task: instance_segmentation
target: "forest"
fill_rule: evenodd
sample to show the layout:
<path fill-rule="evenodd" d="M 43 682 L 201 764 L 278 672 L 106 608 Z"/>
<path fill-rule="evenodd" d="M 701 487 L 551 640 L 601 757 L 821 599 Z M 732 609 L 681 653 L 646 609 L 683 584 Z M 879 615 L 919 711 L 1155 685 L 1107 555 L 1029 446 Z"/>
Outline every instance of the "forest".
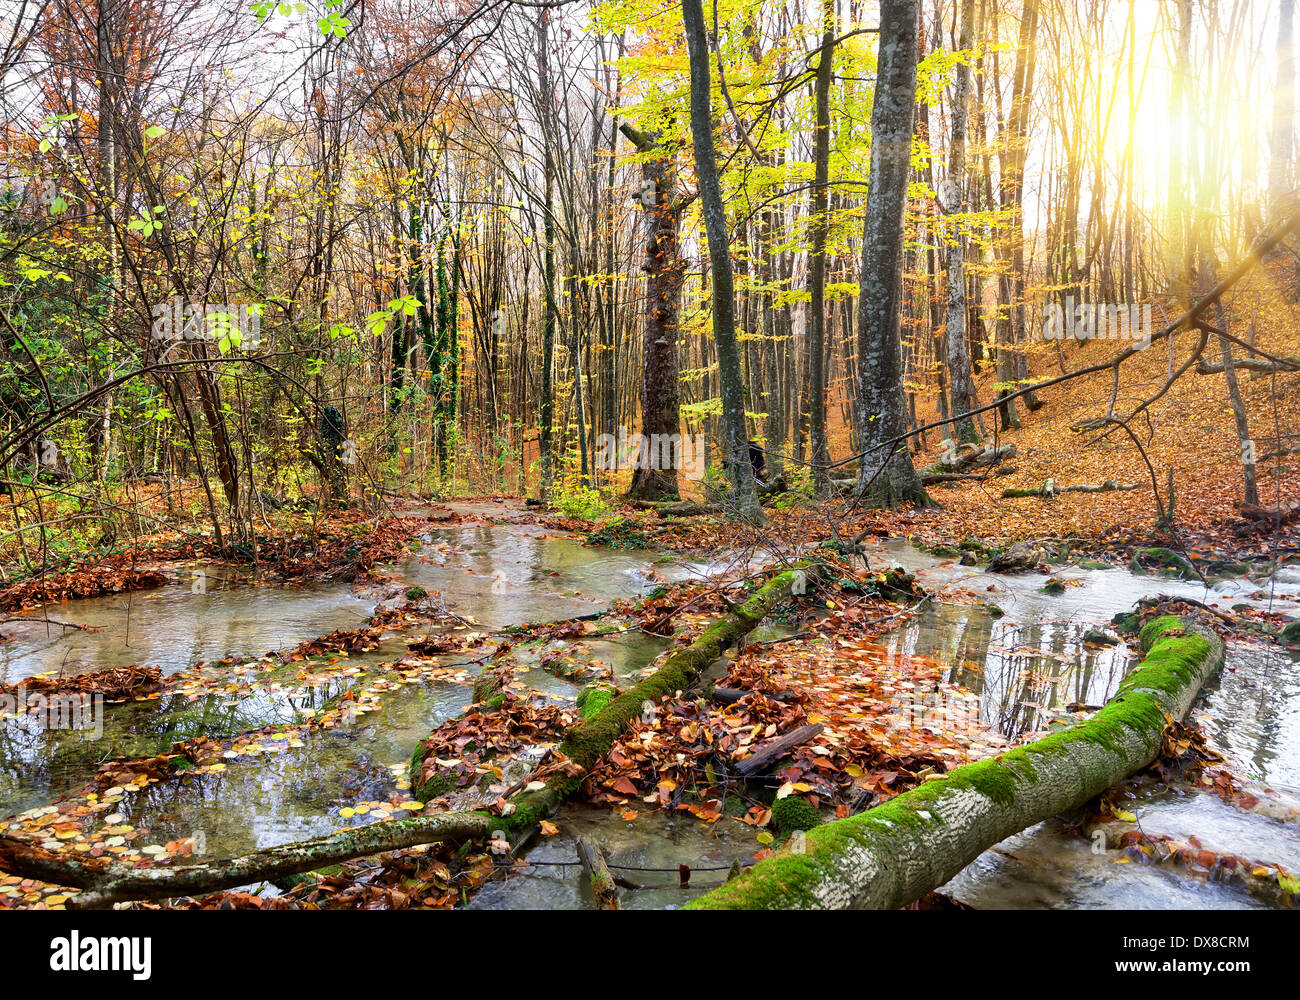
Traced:
<path fill-rule="evenodd" d="M 1143 909 L 1288 909 L 1300 904 L 1300 164 L 1297 155 L 1293 0 L 0 0 L 0 909 L 91 910 Z M 52 971 L 108 970 L 109 954 L 75 937 L 50 946 Z"/>

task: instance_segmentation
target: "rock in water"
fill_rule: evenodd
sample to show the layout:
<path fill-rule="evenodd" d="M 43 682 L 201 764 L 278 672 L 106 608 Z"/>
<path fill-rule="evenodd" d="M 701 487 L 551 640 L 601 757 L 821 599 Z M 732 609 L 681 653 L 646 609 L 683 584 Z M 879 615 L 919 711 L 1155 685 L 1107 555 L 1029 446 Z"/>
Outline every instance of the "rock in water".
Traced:
<path fill-rule="evenodd" d="M 1043 549 L 1030 542 L 1018 542 L 992 559 L 987 569 L 991 572 L 1012 572 L 1032 569 L 1038 565 L 1043 556 Z"/>

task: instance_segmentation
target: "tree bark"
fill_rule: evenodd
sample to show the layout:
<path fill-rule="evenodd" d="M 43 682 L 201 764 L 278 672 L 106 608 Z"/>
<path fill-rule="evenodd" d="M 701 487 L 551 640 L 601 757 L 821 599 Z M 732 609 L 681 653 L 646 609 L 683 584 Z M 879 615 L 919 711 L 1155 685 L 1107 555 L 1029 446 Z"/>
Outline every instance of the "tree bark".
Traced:
<path fill-rule="evenodd" d="M 857 389 L 859 400 L 857 413 L 862 448 L 885 447 L 863 462 L 858 485 L 868 503 L 891 508 L 901 502 L 931 503 L 917 477 L 906 442 L 885 444 L 908 433 L 908 421 L 903 386 L 900 334 L 900 302 L 902 291 L 903 235 L 912 142 L 920 0 L 882 0 L 877 80 L 872 111 L 872 149 L 859 284 Z"/>
<path fill-rule="evenodd" d="M 700 0 L 683 0 L 683 17 L 690 64 L 690 117 L 701 208 L 705 224 L 713 289 L 713 329 L 718 361 L 722 416 L 723 451 L 734 490 L 734 502 L 738 516 L 760 524 L 764 518 L 757 497 L 755 481 L 748 454 L 742 374 L 735 330 L 733 272 L 726 215 L 723 203 L 714 147 L 707 34 Z"/>
<path fill-rule="evenodd" d="M 810 321 L 807 341 L 809 374 L 808 382 L 809 460 L 812 466 L 814 494 L 821 497 L 829 493 L 829 454 L 826 423 L 826 271 L 825 248 L 829 221 L 828 212 L 829 159 L 831 134 L 829 105 L 836 27 L 835 0 L 823 0 L 823 35 L 815 84 L 814 177 L 810 211 L 811 241 L 809 256 Z"/>
<path fill-rule="evenodd" d="M 649 136 L 623 124 L 621 131 L 641 152 L 657 154 L 642 163 L 643 191 L 653 192 L 653 205 L 646 208 L 649 231 L 644 268 L 647 274 L 643 340 L 642 423 L 643 436 L 662 435 L 669 437 L 680 432 L 680 401 L 678 345 L 680 303 L 684 264 L 680 257 L 678 242 L 681 207 L 677 190 L 675 152 L 656 146 L 656 136 Z M 627 497 L 640 500 L 680 499 L 676 469 L 653 469 L 648 461 L 636 467 Z M 612 425 L 604 430 L 614 433 Z"/>
<path fill-rule="evenodd" d="M 964 265 L 965 244 L 959 226 L 951 221 L 948 228 L 946 352 L 951 396 L 951 412 L 956 418 L 953 423 L 953 437 L 958 442 L 975 442 L 979 438 L 974 418 L 968 414 L 976 405 L 967 340 L 966 319 L 967 310 Z M 966 62 L 958 63 L 953 103 L 948 178 L 949 204 L 942 206 L 945 212 L 956 213 L 963 210 L 967 129 L 967 112 L 970 90 L 970 67 Z M 962 0 L 959 50 L 968 51 L 972 48 L 972 24 L 974 17 L 974 0 Z"/>

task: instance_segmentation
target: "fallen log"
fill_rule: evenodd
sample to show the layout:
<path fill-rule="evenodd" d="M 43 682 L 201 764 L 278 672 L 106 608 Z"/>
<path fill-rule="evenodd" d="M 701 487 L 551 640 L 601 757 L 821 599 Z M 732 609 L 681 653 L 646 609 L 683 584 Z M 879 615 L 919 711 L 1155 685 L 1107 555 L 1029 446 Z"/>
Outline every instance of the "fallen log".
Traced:
<path fill-rule="evenodd" d="M 968 472 L 971 469 L 991 466 L 1016 456 L 1017 450 L 1014 444 L 1006 444 L 995 447 L 971 444 L 964 445 L 959 448 L 948 438 L 940 446 L 949 449 L 941 455 L 937 463 L 920 471 L 921 476 Z"/>
<path fill-rule="evenodd" d="M 657 512 L 658 517 L 663 518 L 687 516 L 698 516 L 723 513 L 724 509 L 720 504 L 704 504 L 687 501 L 658 505 Z"/>
<path fill-rule="evenodd" d="M 1238 510 L 1241 515 L 1252 520 L 1270 521 L 1277 525 L 1289 522 L 1300 515 L 1300 502 L 1294 501 L 1283 501 L 1278 507 L 1266 508 L 1244 502 L 1238 503 Z"/>
<path fill-rule="evenodd" d="M 68 900 L 69 909 L 104 909 L 119 901 L 165 898 L 217 891 L 305 872 L 347 860 L 435 842 L 487 837 L 496 825 L 492 817 L 476 813 L 440 813 L 408 819 L 390 820 L 296 843 L 274 847 L 233 858 L 180 867 L 143 868 L 75 855 L 70 852 L 53 852 L 18 838 L 0 836 L 0 870 L 84 891 Z"/>
<path fill-rule="evenodd" d="M 1300 371 L 1300 357 L 1281 357 L 1274 360 L 1255 358 L 1233 358 L 1233 369 L 1250 371 L 1255 373 L 1266 374 L 1280 372 Z M 1196 368 L 1197 375 L 1223 374 L 1226 370 L 1222 361 L 1216 362 L 1200 358 Z"/>
<path fill-rule="evenodd" d="M 921 485 L 926 486 L 959 481 L 983 481 L 989 478 L 987 474 L 940 472 L 920 473 Z"/>
<path fill-rule="evenodd" d="M 1092 718 L 1037 741 L 935 777 L 875 808 L 809 830 L 796 851 L 782 849 L 744 874 L 687 905 L 699 909 L 900 908 L 944 884 L 986 850 L 1019 831 L 1052 816 L 1081 807 L 1099 793 L 1146 766 L 1158 756 L 1167 719 L 1183 719 L 1204 684 L 1223 665 L 1224 643 L 1208 628 L 1171 615 L 1150 621 L 1140 632 L 1146 660 L 1122 682 L 1116 695 Z"/>
<path fill-rule="evenodd" d="M 709 695 L 710 700 L 718 704 L 733 704 L 755 692 L 744 689 L 719 687 L 714 687 Z M 782 702 L 789 702 L 794 700 L 798 697 L 794 692 L 785 690 L 768 693 L 763 693 L 763 697 Z"/>
<path fill-rule="evenodd" d="M 802 727 L 770 741 L 762 746 L 752 755 L 739 762 L 735 769 L 740 776 L 749 777 L 759 774 L 774 764 L 796 746 L 800 746 L 819 735 L 825 727 L 814 723 Z"/>
<path fill-rule="evenodd" d="M 1123 483 L 1113 480 L 1107 480 L 1100 484 L 1092 485 L 1086 484 L 1068 485 L 1058 488 L 1050 478 L 1042 486 L 1035 488 L 1007 488 L 1002 494 L 1002 498 L 1024 498 L 1029 497 L 1052 498 L 1064 492 L 1099 493 L 1115 491 L 1129 491 L 1139 489 L 1140 485 Z"/>

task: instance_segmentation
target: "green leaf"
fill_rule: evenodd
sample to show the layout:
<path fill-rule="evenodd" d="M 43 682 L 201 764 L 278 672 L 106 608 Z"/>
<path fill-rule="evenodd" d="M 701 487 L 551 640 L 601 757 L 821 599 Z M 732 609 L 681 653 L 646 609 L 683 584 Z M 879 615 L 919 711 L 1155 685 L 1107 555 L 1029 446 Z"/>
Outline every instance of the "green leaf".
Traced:
<path fill-rule="evenodd" d="M 165 130 L 162 126 L 155 125 L 145 129 L 145 134 L 146 138 L 153 139 L 158 137 L 164 134 Z"/>

